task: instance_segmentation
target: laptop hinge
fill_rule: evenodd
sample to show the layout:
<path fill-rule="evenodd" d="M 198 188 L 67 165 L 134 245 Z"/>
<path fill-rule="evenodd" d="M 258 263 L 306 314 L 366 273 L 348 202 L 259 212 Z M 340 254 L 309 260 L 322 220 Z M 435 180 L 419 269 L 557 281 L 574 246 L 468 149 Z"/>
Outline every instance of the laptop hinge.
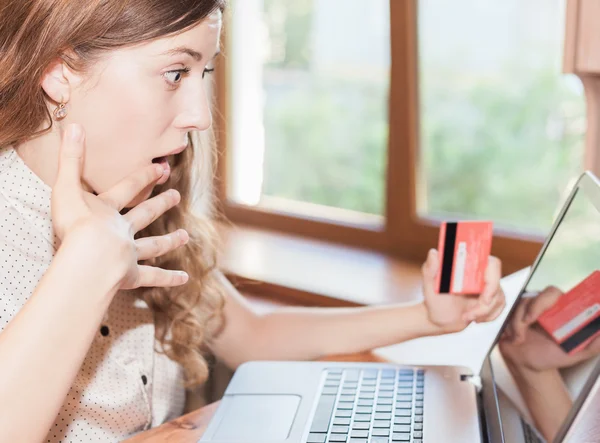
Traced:
<path fill-rule="evenodd" d="M 474 386 L 475 386 L 477 392 L 481 392 L 482 388 L 482 380 L 480 376 L 476 375 L 463 375 L 465 374 L 461 375 L 461 381 L 466 381 L 470 383 Z"/>

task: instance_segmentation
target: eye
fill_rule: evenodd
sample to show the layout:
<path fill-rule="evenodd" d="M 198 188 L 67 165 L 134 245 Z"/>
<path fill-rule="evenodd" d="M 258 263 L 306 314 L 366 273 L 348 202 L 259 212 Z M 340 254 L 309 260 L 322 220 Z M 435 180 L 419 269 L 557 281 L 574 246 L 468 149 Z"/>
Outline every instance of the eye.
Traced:
<path fill-rule="evenodd" d="M 163 75 L 167 81 L 170 85 L 176 85 L 181 82 L 180 81 L 183 75 L 189 73 L 191 69 L 186 67 L 186 68 L 175 70 L 165 72 Z M 170 75 L 174 76 L 173 80 L 169 80 L 166 76 Z"/>
<path fill-rule="evenodd" d="M 215 68 L 206 68 L 203 72 L 202 78 L 204 78 L 206 74 L 210 74 L 214 72 L 215 70 Z"/>

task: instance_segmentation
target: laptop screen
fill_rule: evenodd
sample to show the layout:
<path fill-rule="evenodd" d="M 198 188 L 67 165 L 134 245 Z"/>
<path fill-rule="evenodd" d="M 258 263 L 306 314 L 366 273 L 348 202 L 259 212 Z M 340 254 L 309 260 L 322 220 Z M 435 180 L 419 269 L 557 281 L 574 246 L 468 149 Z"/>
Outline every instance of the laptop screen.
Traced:
<path fill-rule="evenodd" d="M 570 416 L 570 411 L 580 395 L 586 395 L 585 386 L 594 372 L 600 350 L 600 217 L 597 182 L 587 174 L 579 181 L 555 223 L 552 235 L 547 241 L 533 268 L 519 300 L 514 307 L 504 327 L 498 346 L 521 398 L 515 400 L 516 404 L 526 408 L 535 427 L 547 441 L 552 441 Z"/>

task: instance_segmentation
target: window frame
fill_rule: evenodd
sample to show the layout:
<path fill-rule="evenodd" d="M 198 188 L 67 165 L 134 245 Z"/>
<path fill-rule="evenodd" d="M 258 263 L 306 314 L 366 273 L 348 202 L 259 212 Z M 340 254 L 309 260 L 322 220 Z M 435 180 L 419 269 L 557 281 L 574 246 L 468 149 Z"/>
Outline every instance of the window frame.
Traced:
<path fill-rule="evenodd" d="M 218 148 L 218 156 L 214 187 L 216 204 L 222 217 L 234 223 L 308 237 L 376 251 L 410 261 L 420 262 L 424 260 L 429 249 L 437 246 L 439 227 L 442 220 L 418 215 L 417 208 L 419 144 L 419 110 L 417 24 L 417 0 L 390 1 L 391 39 L 391 66 L 389 100 L 389 138 L 386 152 L 387 160 L 385 191 L 385 212 L 382 224 L 378 225 L 374 222 L 375 218 L 366 215 L 363 222 L 350 223 L 298 212 L 268 207 L 250 207 L 229 200 L 227 196 L 229 89 L 229 64 L 226 57 L 221 57 L 216 70 L 215 120 Z M 542 235 L 529 235 L 495 227 L 492 253 L 503 261 L 503 273 L 513 272 L 528 266 L 532 263 L 545 240 Z M 224 54 L 228 53 L 228 13 L 224 18 L 223 36 Z M 572 52 L 570 45 L 575 43 L 568 38 L 565 43 L 565 58 Z M 567 0 L 567 17 L 572 14 L 573 2 Z M 567 25 L 567 37 L 573 33 Z"/>

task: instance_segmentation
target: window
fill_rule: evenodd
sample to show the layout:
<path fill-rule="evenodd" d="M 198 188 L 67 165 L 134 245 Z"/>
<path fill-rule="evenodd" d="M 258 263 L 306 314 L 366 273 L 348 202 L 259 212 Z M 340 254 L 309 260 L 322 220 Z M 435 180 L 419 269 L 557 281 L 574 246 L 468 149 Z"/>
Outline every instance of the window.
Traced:
<path fill-rule="evenodd" d="M 420 170 L 425 185 L 418 206 L 420 215 L 451 216 L 492 219 L 510 229 L 544 233 L 550 228 L 553 214 L 570 180 L 582 171 L 585 112 L 582 84 L 576 76 L 561 74 L 565 12 L 564 1 L 532 0 L 479 1 L 465 0 L 420 0 L 419 5 L 419 22 L 420 135 L 422 158 Z"/>
<path fill-rule="evenodd" d="M 233 2 L 230 59 L 233 71 L 245 74 L 232 76 L 229 84 L 231 88 L 231 176 L 229 196 L 233 201 L 249 205 L 276 205 L 292 209 L 295 202 L 309 203 L 299 210 L 334 218 L 346 212 L 330 211 L 327 207 L 378 215 L 384 213 L 385 177 L 388 115 L 387 110 L 390 71 L 389 4 L 387 0 L 375 0 L 366 11 L 361 0 L 249 0 Z"/>
<path fill-rule="evenodd" d="M 566 0 L 505 1 L 377 0 L 367 3 L 357 0 L 233 0 L 225 33 L 225 59 L 220 68 L 217 99 L 221 118 L 219 136 L 223 155 L 220 161 L 218 195 L 227 216 L 234 221 L 375 249 L 421 261 L 429 247 L 435 246 L 439 221 L 447 218 L 492 219 L 497 223 L 494 253 L 505 260 L 507 271 L 531 264 L 569 181 L 582 171 L 585 119 L 583 91 L 578 78 L 561 74 Z"/>

